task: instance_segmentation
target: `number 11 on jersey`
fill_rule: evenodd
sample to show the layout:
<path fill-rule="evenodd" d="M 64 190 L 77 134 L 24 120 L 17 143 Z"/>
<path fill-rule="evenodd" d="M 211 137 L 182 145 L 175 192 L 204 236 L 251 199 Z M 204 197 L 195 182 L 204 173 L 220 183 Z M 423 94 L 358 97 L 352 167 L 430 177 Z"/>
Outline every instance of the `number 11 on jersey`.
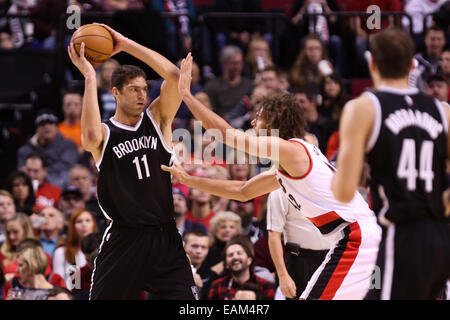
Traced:
<path fill-rule="evenodd" d="M 139 180 L 143 179 L 143 177 L 141 167 L 139 162 L 139 158 L 136 156 L 132 162 L 135 164 L 137 172 L 138 178 Z M 145 170 L 146 178 L 150 177 L 150 172 L 148 167 L 147 156 L 148 155 L 143 155 L 140 160 L 144 165 Z"/>

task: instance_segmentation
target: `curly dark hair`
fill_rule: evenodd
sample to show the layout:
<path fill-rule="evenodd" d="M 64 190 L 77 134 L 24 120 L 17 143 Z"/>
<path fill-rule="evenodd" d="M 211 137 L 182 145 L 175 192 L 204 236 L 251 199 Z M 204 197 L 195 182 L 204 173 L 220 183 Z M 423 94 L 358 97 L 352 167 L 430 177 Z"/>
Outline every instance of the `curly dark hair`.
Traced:
<path fill-rule="evenodd" d="M 265 121 L 268 132 L 268 135 L 271 135 L 271 129 L 279 129 L 279 137 L 287 140 L 291 138 L 303 138 L 305 135 L 305 130 L 307 123 L 304 115 L 304 111 L 300 108 L 294 94 L 277 94 L 264 97 L 258 114 Z"/>

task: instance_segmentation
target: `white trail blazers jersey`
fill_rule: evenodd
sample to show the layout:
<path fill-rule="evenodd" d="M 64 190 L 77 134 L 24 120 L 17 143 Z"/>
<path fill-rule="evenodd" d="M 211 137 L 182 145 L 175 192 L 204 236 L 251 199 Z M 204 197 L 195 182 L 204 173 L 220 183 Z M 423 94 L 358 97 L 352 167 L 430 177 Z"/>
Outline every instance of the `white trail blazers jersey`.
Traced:
<path fill-rule="evenodd" d="M 350 203 L 343 203 L 335 199 L 331 189 L 331 185 L 332 179 L 336 170 L 318 148 L 302 139 L 294 138 L 289 140 L 291 143 L 297 143 L 305 148 L 310 160 L 310 167 L 306 174 L 300 177 L 291 177 L 277 169 L 277 178 L 280 185 L 289 202 L 315 225 L 323 235 L 327 236 L 335 234 L 349 224 L 363 218 L 370 218 L 375 216 L 373 212 L 360 194 L 356 191 L 354 197 Z"/>

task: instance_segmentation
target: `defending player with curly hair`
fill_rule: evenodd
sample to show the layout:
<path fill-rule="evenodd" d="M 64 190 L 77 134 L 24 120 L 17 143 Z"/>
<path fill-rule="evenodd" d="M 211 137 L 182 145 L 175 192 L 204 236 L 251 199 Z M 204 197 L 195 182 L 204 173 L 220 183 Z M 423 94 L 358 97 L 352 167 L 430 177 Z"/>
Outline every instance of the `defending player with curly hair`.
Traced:
<path fill-rule="evenodd" d="M 267 135 L 272 135 L 270 130 L 275 129 L 279 130 L 279 137 L 287 140 L 295 137 L 300 138 L 304 138 L 307 124 L 303 109 L 301 109 L 294 95 L 292 94 L 278 94 L 271 96 L 264 97 L 261 106 L 256 115 L 256 118 L 260 117 L 265 121 L 267 130 Z"/>

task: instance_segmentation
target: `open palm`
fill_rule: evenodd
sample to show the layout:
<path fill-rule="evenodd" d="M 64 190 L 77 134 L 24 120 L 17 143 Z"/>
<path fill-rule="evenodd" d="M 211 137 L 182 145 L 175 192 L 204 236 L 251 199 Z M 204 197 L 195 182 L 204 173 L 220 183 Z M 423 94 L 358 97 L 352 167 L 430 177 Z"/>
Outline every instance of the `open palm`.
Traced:
<path fill-rule="evenodd" d="M 188 53 L 187 58 L 183 59 L 181 63 L 179 80 L 178 87 L 179 94 L 183 97 L 184 97 L 190 94 L 190 89 L 192 78 L 192 69 L 193 59 L 191 53 Z"/>

